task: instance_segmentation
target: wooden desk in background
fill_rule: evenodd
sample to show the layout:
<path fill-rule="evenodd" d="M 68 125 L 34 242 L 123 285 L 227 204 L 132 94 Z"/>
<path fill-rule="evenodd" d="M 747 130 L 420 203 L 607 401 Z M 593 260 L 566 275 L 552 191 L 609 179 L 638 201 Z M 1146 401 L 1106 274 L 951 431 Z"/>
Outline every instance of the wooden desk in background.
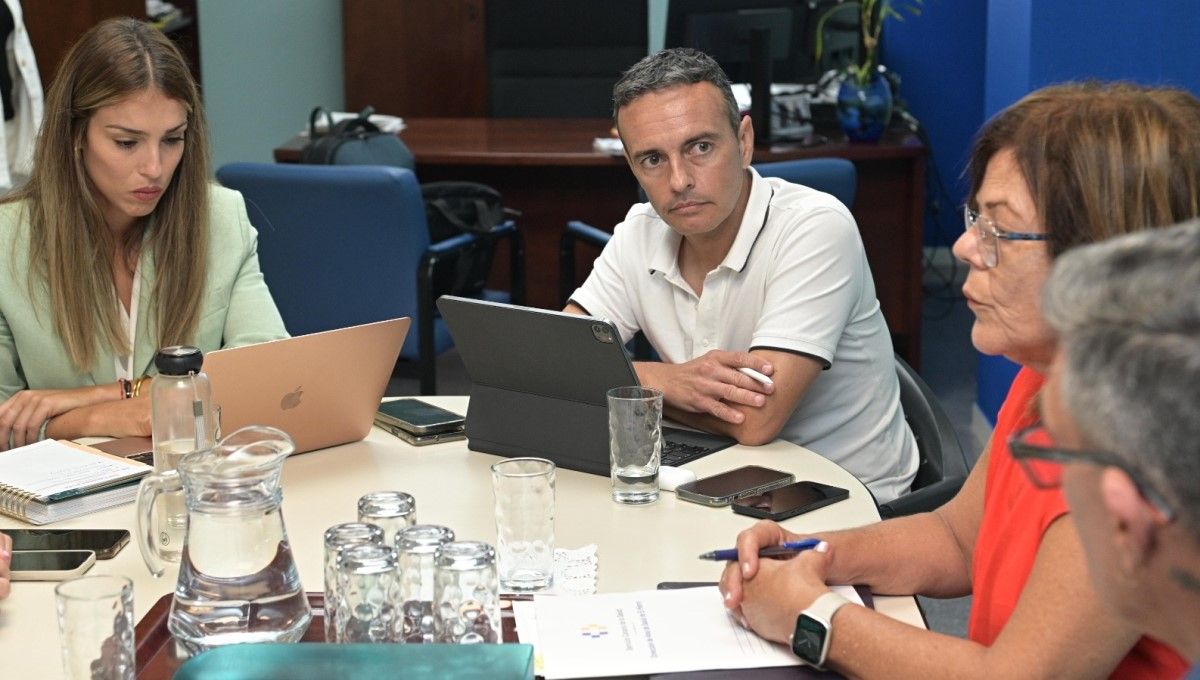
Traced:
<path fill-rule="evenodd" d="M 592 151 L 592 139 L 609 135 L 609 119 L 541 119 L 419 118 L 406 120 L 408 127 L 400 136 L 415 155 L 420 181 L 467 180 L 489 184 L 502 193 L 506 206 L 523 211 L 518 223 L 525 238 L 528 305 L 558 309 L 558 248 L 565 222 L 575 218 L 609 231 L 638 199 L 636 182 L 622 157 L 612 157 Z M 861 232 L 883 313 L 890 328 L 895 348 L 913 367 L 919 367 L 920 347 L 923 219 L 926 163 L 924 146 L 913 136 L 890 137 L 875 146 L 842 142 L 839 138 L 821 145 L 778 144 L 755 148 L 754 162 L 764 162 L 833 156 L 853 161 L 858 172 L 858 185 L 853 212 Z M 298 162 L 305 139 L 297 136 L 274 151 L 276 162 Z M 578 253 L 576 270 L 581 278 L 590 272 L 594 253 Z M 508 272 L 502 251 L 493 269 L 500 283 Z"/>

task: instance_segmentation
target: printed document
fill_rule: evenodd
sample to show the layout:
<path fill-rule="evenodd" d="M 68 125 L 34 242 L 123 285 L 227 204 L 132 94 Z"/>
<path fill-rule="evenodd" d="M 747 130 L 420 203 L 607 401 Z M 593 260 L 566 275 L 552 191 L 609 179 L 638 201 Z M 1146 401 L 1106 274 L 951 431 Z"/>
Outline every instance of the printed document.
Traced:
<path fill-rule="evenodd" d="M 550 679 L 679 672 L 709 669 L 733 669 L 799 665 L 799 661 L 786 646 L 766 641 L 743 627 L 726 610 L 717 586 L 671 590 L 660 590 L 578 596 L 536 596 L 533 602 L 513 602 L 519 641 L 535 645 L 536 673 Z M 837 586 L 834 590 L 856 603 L 863 603 L 852 587 Z"/>

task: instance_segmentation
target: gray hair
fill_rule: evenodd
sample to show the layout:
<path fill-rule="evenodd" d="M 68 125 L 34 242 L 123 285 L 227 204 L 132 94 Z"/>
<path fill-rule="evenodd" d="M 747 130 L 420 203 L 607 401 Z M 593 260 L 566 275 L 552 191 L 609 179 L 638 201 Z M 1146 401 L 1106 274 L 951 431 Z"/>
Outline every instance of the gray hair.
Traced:
<path fill-rule="evenodd" d="M 659 51 L 642 59 L 626 71 L 615 85 L 613 91 L 613 122 L 616 127 L 619 110 L 643 95 L 676 86 L 706 82 L 715 86 L 724 98 L 731 126 L 736 133 L 741 116 L 728 78 L 716 61 L 706 54 L 691 48 L 672 48 Z"/>
<path fill-rule="evenodd" d="M 1059 258 L 1043 291 L 1043 314 L 1059 334 L 1065 356 L 1062 390 L 1067 407 L 1090 447 L 1111 451 L 1139 472 L 1175 509 L 1194 537 L 1200 540 L 1200 219 L 1172 227 L 1138 232 L 1069 251 Z"/>

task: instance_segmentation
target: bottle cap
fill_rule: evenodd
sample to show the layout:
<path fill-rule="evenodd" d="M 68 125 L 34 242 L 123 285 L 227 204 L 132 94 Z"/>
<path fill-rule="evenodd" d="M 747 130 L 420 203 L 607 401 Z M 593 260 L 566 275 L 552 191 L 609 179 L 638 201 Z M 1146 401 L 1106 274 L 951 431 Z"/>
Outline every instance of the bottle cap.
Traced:
<path fill-rule="evenodd" d="M 159 349 L 154 358 L 155 367 L 161 375 L 172 376 L 184 376 L 190 373 L 198 373 L 201 369 L 203 362 L 203 354 L 198 348 L 187 346 L 170 346 Z"/>

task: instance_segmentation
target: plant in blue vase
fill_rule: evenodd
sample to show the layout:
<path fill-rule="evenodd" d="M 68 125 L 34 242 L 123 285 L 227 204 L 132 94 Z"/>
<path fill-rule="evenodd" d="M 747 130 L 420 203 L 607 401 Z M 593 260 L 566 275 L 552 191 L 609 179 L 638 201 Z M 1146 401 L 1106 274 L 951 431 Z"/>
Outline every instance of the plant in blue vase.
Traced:
<path fill-rule="evenodd" d="M 857 63 L 848 64 L 838 92 L 836 109 L 839 122 L 849 139 L 855 142 L 876 142 L 887 128 L 893 109 L 893 95 L 888 79 L 883 76 L 879 62 L 879 47 L 884 23 L 888 18 L 904 21 L 904 13 L 919 17 L 923 0 L 907 0 L 900 2 L 893 0 L 862 0 L 847 5 L 857 4 L 862 43 L 861 57 Z M 829 17 L 838 12 L 848 10 L 846 6 L 838 5 L 822 16 L 817 28 L 817 59 L 821 58 L 823 25 Z"/>

